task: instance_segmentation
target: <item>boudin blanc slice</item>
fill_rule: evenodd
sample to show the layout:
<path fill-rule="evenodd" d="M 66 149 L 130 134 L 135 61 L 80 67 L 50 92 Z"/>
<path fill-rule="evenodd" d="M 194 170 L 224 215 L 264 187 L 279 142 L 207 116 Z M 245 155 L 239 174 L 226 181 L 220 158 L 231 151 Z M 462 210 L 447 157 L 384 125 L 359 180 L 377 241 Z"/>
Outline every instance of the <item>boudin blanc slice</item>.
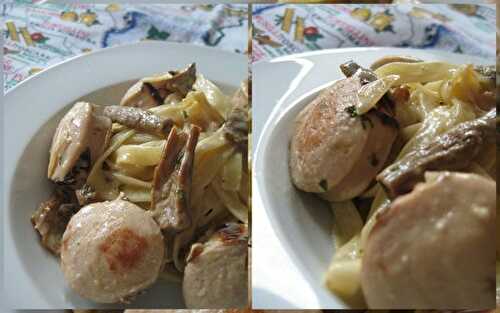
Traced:
<path fill-rule="evenodd" d="M 495 307 L 495 241 L 496 221 L 496 184 L 493 180 L 474 174 L 450 172 L 427 172 L 427 182 L 418 184 L 411 193 L 396 198 L 389 208 L 378 215 L 374 226 L 368 236 L 363 255 L 361 280 L 363 292 L 369 307 L 375 309 L 380 308 L 389 309 L 393 308 L 480 309 Z"/>
<path fill-rule="evenodd" d="M 72 217 L 63 236 L 61 252 L 61 265 L 64 276 L 70 287 L 82 297 L 100 303 L 107 303 L 126 302 L 136 294 L 154 283 L 163 267 L 164 259 L 164 245 L 163 236 L 159 227 L 148 213 L 133 203 L 120 199 L 91 204 L 84 207 Z"/>
<path fill-rule="evenodd" d="M 248 230 L 245 224 L 232 223 L 227 225 L 222 229 L 218 231 L 205 243 L 195 243 L 192 247 L 187 259 L 183 284 L 183 293 L 187 308 L 246 308 L 248 301 Z"/>

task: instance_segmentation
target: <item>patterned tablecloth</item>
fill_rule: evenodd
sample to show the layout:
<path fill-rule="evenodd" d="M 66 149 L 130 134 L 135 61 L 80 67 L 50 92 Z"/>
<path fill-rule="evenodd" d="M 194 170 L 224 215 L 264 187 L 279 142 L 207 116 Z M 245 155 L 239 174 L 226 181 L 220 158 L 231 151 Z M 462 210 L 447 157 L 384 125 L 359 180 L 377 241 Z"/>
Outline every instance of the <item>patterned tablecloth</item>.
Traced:
<path fill-rule="evenodd" d="M 360 5 L 344 5 L 253 5 L 253 19 L 254 34 L 252 50 L 253 61 L 265 60 L 279 56 L 313 50 L 333 48 L 368 46 L 388 46 L 399 47 L 430 48 L 488 57 L 495 56 L 496 34 L 495 5 L 448 5 L 442 4 L 434 5 Z"/>
<path fill-rule="evenodd" d="M 161 40 L 193 43 L 243 53 L 247 50 L 248 16 L 248 7 L 244 5 L 132 5 L 110 4 L 33 4 L 29 1 L 18 0 L 1 6 L 1 23 L 4 36 L 4 44 L 3 48 L 4 90 L 8 90 L 29 76 L 53 64 L 58 63 L 70 57 L 100 48 L 144 40 Z"/>

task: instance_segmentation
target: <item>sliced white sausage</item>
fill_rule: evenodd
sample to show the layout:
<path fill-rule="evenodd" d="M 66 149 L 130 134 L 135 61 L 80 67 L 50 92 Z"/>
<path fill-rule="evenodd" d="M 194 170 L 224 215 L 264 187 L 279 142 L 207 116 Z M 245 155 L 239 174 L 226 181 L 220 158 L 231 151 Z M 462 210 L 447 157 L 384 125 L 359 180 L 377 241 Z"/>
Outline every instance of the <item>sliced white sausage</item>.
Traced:
<path fill-rule="evenodd" d="M 151 216 L 135 204 L 122 200 L 115 200 L 87 205 L 72 217 L 64 234 L 61 252 L 61 267 L 68 284 L 72 289 L 83 297 L 101 303 L 112 303 L 125 301 L 155 282 L 163 266 L 164 250 L 164 241 L 160 229 Z"/>
<path fill-rule="evenodd" d="M 304 109 L 297 117 L 290 147 L 290 171 L 293 182 L 297 188 L 309 192 L 323 193 L 327 191 L 331 191 L 330 195 L 324 195 L 331 200 L 340 201 L 356 196 L 364 190 L 382 166 L 386 159 L 397 132 L 396 128 L 388 123 L 375 112 L 370 112 L 361 116 L 357 115 L 355 107 L 358 102 L 358 91 L 361 87 L 360 75 L 355 75 L 349 78 L 339 80 L 325 90 Z"/>
<path fill-rule="evenodd" d="M 230 224 L 213 235 L 209 241 L 203 244 L 197 243 L 192 246 L 185 271 L 183 285 L 183 293 L 187 308 L 246 308 L 248 300 L 248 231 L 245 225 L 239 224 Z"/>
<path fill-rule="evenodd" d="M 357 90 L 362 86 L 358 78 L 353 77 L 340 80 L 325 90 L 304 109 L 297 117 L 290 147 L 290 168 L 292 180 L 296 187 L 307 192 L 326 192 L 325 186 L 333 186 L 339 183 L 348 173 L 359 158 L 368 138 L 368 133 L 363 127 L 360 119 L 352 117 L 347 110 L 356 103 Z"/>
<path fill-rule="evenodd" d="M 363 257 L 361 281 L 363 291 L 369 308 L 389 308 L 480 309 L 495 307 L 495 236 L 496 218 L 495 214 L 496 188 L 495 182 L 475 174 L 442 172 L 430 182 L 418 184 L 411 193 L 398 197 L 387 210 L 380 214 L 367 239 Z"/>
<path fill-rule="evenodd" d="M 341 182 L 334 186 L 330 187 L 328 191 L 319 195 L 330 201 L 334 201 L 338 202 L 351 199 L 361 194 L 369 185 L 384 166 L 386 160 L 389 155 L 393 143 L 397 135 L 397 131 L 394 125 L 384 123 L 380 116 L 373 113 L 368 113 L 363 117 L 366 124 L 369 135 L 362 152 L 359 158 L 349 173 Z"/>

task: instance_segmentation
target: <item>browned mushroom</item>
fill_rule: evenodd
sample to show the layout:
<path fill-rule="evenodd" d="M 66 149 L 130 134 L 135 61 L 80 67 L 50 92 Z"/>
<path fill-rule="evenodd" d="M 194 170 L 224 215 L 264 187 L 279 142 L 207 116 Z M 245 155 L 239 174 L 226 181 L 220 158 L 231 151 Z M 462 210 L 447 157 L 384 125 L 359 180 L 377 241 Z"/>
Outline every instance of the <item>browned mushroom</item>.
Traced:
<path fill-rule="evenodd" d="M 35 213 L 31 216 L 31 221 L 35 230 L 40 234 L 42 246 L 49 250 L 52 254 L 59 255 L 61 247 L 62 237 L 68 223 L 73 214 L 75 214 L 79 208 L 75 200 L 70 191 L 57 188 L 56 189 L 49 199 L 41 204 Z"/>
<path fill-rule="evenodd" d="M 159 227 L 149 213 L 131 202 L 119 198 L 115 200 L 95 203 L 85 206 L 72 217 L 63 235 L 61 251 L 61 268 L 68 285 L 77 293 L 87 299 L 102 303 L 127 302 L 139 292 L 154 284 L 163 267 L 165 245 L 163 236 Z"/>
<path fill-rule="evenodd" d="M 126 106 L 138 107 L 144 109 L 150 108 L 162 104 L 167 96 L 171 94 L 179 94 L 180 98 L 184 98 L 191 89 L 196 79 L 196 66 L 194 62 L 185 69 L 180 71 L 171 71 L 155 76 L 143 78 L 131 87 L 123 97 L 120 104 Z"/>
<path fill-rule="evenodd" d="M 149 111 L 139 108 L 110 105 L 102 107 L 102 114 L 110 119 L 114 122 L 116 122 L 131 128 L 151 133 L 162 137 L 166 137 L 169 134 L 170 130 L 174 123 L 171 119 L 164 119 Z"/>
<path fill-rule="evenodd" d="M 322 193 L 325 198 L 334 201 L 342 201 L 359 195 L 369 184 L 384 164 L 397 133 L 393 120 L 378 109 L 372 110 L 362 115 L 358 114 L 356 108 L 358 102 L 358 92 L 362 86 L 376 78 L 374 73 L 351 62 L 344 65 L 342 69 L 348 77 L 338 81 L 323 91 L 310 103 L 297 116 L 290 146 L 290 170 L 292 181 L 297 188 L 309 192 Z"/>
<path fill-rule="evenodd" d="M 153 181 L 151 208 L 154 212 L 154 216 L 161 228 L 167 232 L 178 232 L 190 226 L 192 222 L 192 218 L 190 210 L 190 199 L 194 154 L 200 131 L 199 127 L 192 125 L 189 134 L 179 133 L 174 126 L 171 131 L 166 143 L 159 163 L 155 169 Z"/>
<path fill-rule="evenodd" d="M 434 139 L 433 141 L 421 148 L 411 152 L 398 161 L 385 168 L 377 177 L 377 179 L 385 189 L 390 197 L 393 198 L 401 194 L 411 191 L 417 182 L 423 181 L 425 170 L 459 170 L 468 167 L 474 159 L 483 149 L 487 143 L 494 143 L 496 136 L 496 128 L 497 122 L 496 109 L 494 109 L 482 117 L 472 121 L 468 121 L 460 124 Z"/>
<path fill-rule="evenodd" d="M 248 272 L 248 230 L 246 225 L 231 223 L 212 235 L 207 242 L 194 244 L 188 256 L 183 283 L 183 294 L 187 308 L 243 308 L 247 306 L 248 296 L 247 290 Z"/>
<path fill-rule="evenodd" d="M 368 306 L 375 309 L 424 308 L 447 309 L 486 308 L 495 306 L 495 247 L 496 210 L 495 205 L 496 199 L 495 184 L 493 180 L 474 174 L 446 172 L 438 172 L 428 176 L 427 182 L 417 184 L 412 192 L 399 197 L 385 210 L 377 216 L 375 224 L 368 236 L 364 249 L 361 278 L 362 287 Z"/>

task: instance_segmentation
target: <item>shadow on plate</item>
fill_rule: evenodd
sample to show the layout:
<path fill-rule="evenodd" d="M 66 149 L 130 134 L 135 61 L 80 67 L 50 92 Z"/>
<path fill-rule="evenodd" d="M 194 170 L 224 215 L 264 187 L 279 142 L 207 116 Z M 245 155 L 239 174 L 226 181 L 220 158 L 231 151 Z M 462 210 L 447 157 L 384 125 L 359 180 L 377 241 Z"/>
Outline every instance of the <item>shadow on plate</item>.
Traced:
<path fill-rule="evenodd" d="M 263 304 L 260 309 L 267 309 L 267 307 L 272 307 L 272 309 L 296 309 L 296 307 L 292 304 L 283 298 L 267 290 L 260 288 L 252 288 L 252 296 L 254 299 L 259 298 L 259 303 Z"/>

